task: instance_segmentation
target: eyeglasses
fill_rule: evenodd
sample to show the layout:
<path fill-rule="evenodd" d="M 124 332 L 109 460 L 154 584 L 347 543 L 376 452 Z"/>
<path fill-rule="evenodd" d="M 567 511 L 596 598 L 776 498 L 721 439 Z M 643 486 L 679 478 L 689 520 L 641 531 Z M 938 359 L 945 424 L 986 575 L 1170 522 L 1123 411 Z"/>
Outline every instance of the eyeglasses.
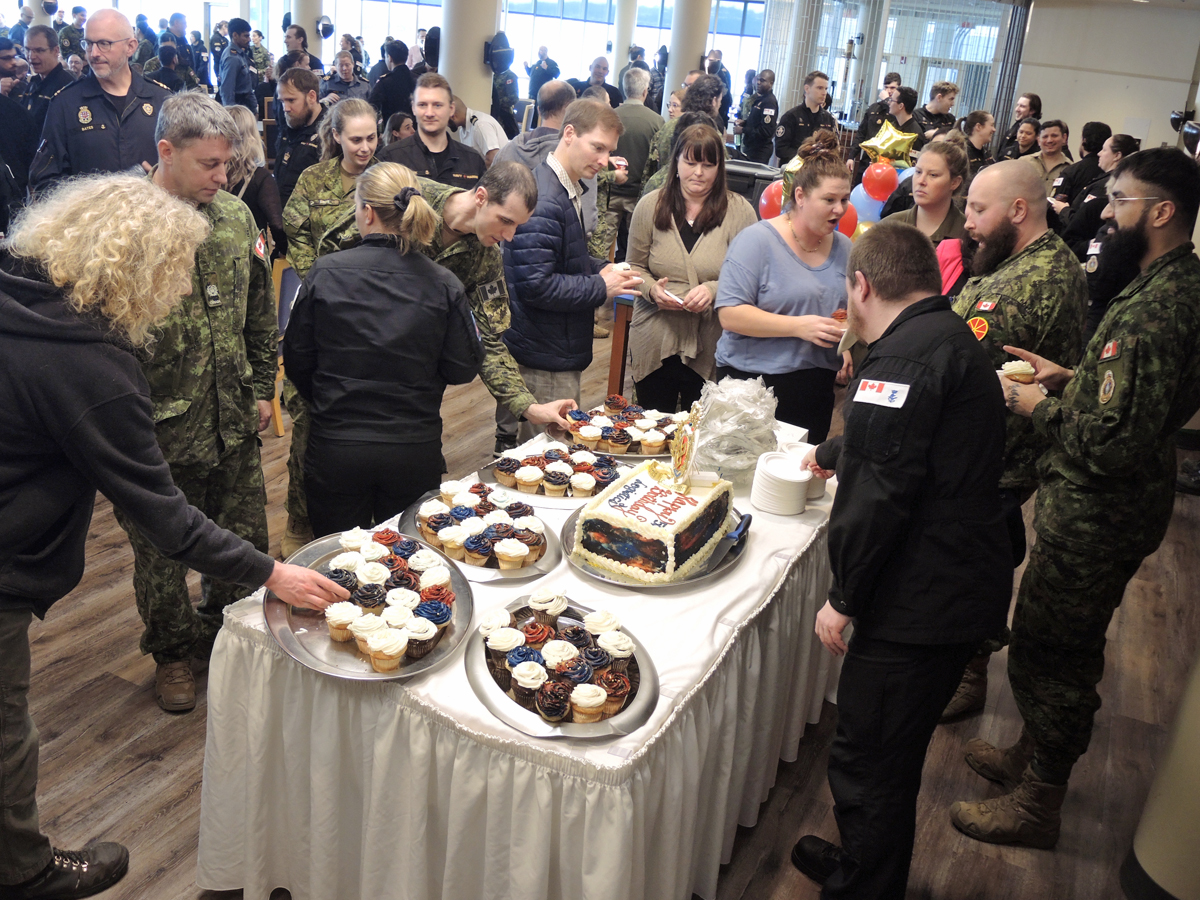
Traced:
<path fill-rule="evenodd" d="M 1107 197 L 1109 204 L 1115 206 L 1123 202 L 1138 201 L 1158 201 L 1164 198 L 1156 196 L 1140 197 L 1128 197 L 1117 194 L 1109 193 Z"/>
<path fill-rule="evenodd" d="M 125 44 L 128 39 L 118 40 L 93 40 L 85 39 L 81 41 L 81 46 L 85 51 L 94 48 L 105 54 L 111 51 L 112 47 L 115 45 Z"/>
<path fill-rule="evenodd" d="M 43 54 L 51 52 L 51 47 L 31 47 L 26 44 L 25 50 L 27 54 Z"/>

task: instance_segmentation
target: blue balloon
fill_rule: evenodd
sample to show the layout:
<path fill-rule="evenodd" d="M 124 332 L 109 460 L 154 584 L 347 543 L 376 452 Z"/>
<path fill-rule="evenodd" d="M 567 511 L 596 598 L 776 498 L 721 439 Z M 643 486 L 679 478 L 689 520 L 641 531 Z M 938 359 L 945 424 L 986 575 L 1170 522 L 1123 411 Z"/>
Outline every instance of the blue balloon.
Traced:
<path fill-rule="evenodd" d="M 857 211 L 860 222 L 874 223 L 878 221 L 885 202 L 876 200 L 868 195 L 864 187 L 860 184 L 853 189 L 851 196 L 851 202 Z"/>
<path fill-rule="evenodd" d="M 911 166 L 898 170 L 899 182 L 901 183 L 913 176 L 915 169 Z"/>

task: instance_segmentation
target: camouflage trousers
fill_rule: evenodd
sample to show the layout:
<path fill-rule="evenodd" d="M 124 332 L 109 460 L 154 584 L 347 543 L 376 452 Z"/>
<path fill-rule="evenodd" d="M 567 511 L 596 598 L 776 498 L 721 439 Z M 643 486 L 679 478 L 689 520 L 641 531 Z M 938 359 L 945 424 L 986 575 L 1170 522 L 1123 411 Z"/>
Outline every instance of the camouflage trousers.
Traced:
<path fill-rule="evenodd" d="M 304 481 L 304 460 L 309 438 L 310 424 L 307 403 L 290 381 L 285 379 L 281 394 L 281 399 L 292 420 L 292 431 L 287 468 L 289 480 L 285 504 L 285 508 L 293 525 L 303 532 L 310 529 Z"/>
<path fill-rule="evenodd" d="M 164 557 L 120 510 L 115 510 L 116 518 L 129 537 L 135 555 L 134 586 L 136 605 L 145 627 L 140 645 L 143 653 L 152 654 L 159 664 L 191 658 L 210 644 L 221 627 L 224 608 L 247 594 L 246 587 L 206 577 L 201 580 L 202 598 L 198 608 L 192 607 L 187 584 L 188 566 Z M 215 467 L 171 465 L 172 477 L 190 504 L 198 508 L 218 525 L 246 539 L 262 552 L 268 552 L 268 532 L 265 507 L 266 498 L 258 437 L 252 437 L 224 451 Z"/>
<path fill-rule="evenodd" d="M 1042 774 L 1054 783 L 1065 783 L 1075 762 L 1088 748 L 1095 714 L 1101 703 L 1096 687 L 1103 675 L 1107 628 L 1124 595 L 1125 588 L 1140 566 L 1141 559 L 1085 554 L 1038 538 L 1020 585 L 1014 614 L 1007 675 L 1026 729 L 1036 743 L 1035 761 Z"/>

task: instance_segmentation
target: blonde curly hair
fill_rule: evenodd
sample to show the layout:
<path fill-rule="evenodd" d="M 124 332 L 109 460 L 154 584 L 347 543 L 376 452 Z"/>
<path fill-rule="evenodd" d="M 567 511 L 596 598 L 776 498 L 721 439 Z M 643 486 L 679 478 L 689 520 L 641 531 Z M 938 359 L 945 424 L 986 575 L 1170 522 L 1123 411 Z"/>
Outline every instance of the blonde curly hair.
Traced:
<path fill-rule="evenodd" d="M 152 341 L 151 329 L 168 315 L 182 297 L 191 292 L 195 251 L 211 232 L 208 220 L 192 206 L 168 194 L 145 177 L 130 175 L 100 175 L 67 180 L 22 212 L 11 229 L 5 246 L 10 254 L 36 263 L 56 287 L 69 289 L 68 300 L 74 311 L 100 315 L 137 348 Z"/>

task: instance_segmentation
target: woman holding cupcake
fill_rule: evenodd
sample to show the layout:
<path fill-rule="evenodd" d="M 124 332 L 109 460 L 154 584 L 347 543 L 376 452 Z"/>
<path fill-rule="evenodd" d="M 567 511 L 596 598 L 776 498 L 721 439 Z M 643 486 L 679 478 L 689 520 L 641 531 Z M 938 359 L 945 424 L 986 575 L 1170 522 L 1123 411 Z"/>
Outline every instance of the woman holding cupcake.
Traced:
<path fill-rule="evenodd" d="M 483 354 L 461 282 L 414 248 L 431 240 L 439 218 L 421 195 L 416 176 L 402 165 L 381 163 L 358 175 L 354 212 L 362 244 L 321 258 L 314 265 L 298 295 L 284 339 L 284 360 L 287 374 L 311 408 L 311 428 L 305 461 L 305 488 L 314 534 L 325 534 L 378 523 L 404 509 L 424 493 L 439 486 L 443 470 L 440 407 L 446 385 L 469 383 L 478 373 Z"/>
<path fill-rule="evenodd" d="M 836 230 L 849 202 L 850 180 L 834 134 L 822 129 L 805 141 L 798 152 L 803 167 L 785 171 L 783 214 L 748 227 L 733 240 L 721 271 L 716 306 L 723 331 L 716 348 L 717 378 L 763 379 L 777 399 L 776 419 L 809 429 L 809 442 L 819 443 L 827 437 L 834 405 L 834 384 L 843 362 L 836 349 L 844 330 L 833 314 L 847 305 L 846 268 L 852 242 Z"/>
<path fill-rule="evenodd" d="M 714 355 L 722 327 L 714 308 L 722 265 L 733 238 L 756 221 L 755 211 L 743 197 L 726 189 L 724 143 L 719 133 L 708 125 L 698 124 L 685 128 L 675 141 L 668 164 L 665 187 L 648 193 L 639 201 L 630 225 L 627 259 L 633 271 L 642 277 L 641 296 L 636 299 L 629 338 L 638 404 L 668 412 L 689 409 L 715 371 Z M 626 400 L 617 396 L 606 401 L 605 411 L 610 415 L 625 409 Z"/>

